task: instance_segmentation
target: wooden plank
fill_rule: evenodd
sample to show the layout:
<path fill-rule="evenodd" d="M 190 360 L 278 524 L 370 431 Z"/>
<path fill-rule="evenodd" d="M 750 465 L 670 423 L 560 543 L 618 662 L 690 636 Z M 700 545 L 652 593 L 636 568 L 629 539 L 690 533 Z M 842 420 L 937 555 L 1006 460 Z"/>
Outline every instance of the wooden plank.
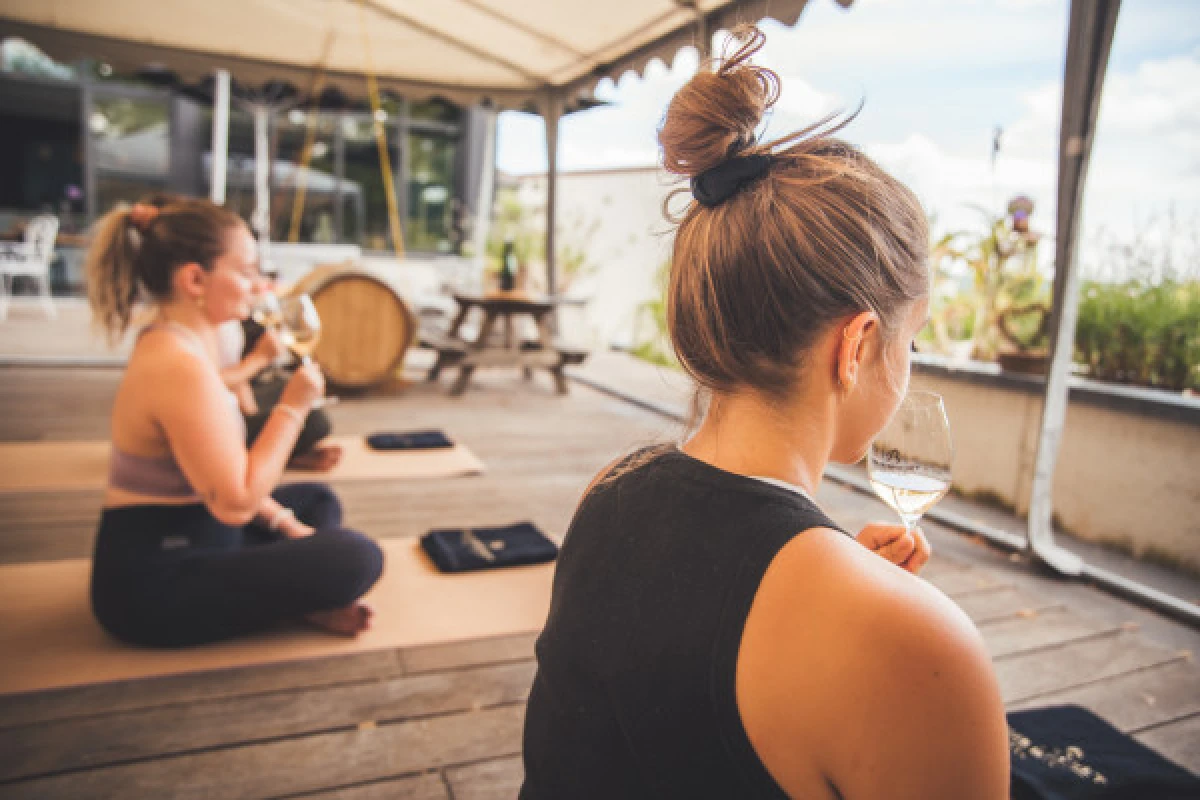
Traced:
<path fill-rule="evenodd" d="M 277 797 L 405 776 L 439 765 L 452 765 L 516 754 L 520 748 L 524 705 L 503 707 L 249 745 L 66 774 L 7 784 L 3 788 L 7 800 L 56 797 L 118 798 L 122 800 L 169 797 L 176 800 Z"/>
<path fill-rule="evenodd" d="M 516 635 L 406 649 L 401 653 L 406 674 L 412 675 L 440 670 L 498 663 L 527 660 L 534 658 L 534 647 L 538 634 L 519 634 Z"/>
<path fill-rule="evenodd" d="M 974 592 L 955 599 L 957 603 L 976 625 L 984 625 L 999 621 L 1020 617 L 1028 617 L 1052 609 L 1063 608 L 1062 603 L 1050 597 L 1035 597 L 1011 587 L 1001 586 L 994 590 Z"/>
<path fill-rule="evenodd" d="M 981 570 L 975 569 L 942 569 L 930 575 L 924 570 L 921 576 L 935 586 L 945 594 L 953 598 L 981 591 L 998 589 L 1006 585 Z"/>
<path fill-rule="evenodd" d="M 445 772 L 454 800 L 511 800 L 517 796 L 522 784 L 524 775 L 522 761 L 519 755 L 461 767 L 447 768 Z"/>
<path fill-rule="evenodd" d="M 228 698 L 246 697 L 282 689 L 306 689 L 371 680 L 385 680 L 403 674 L 402 655 L 397 650 L 382 650 L 346 656 L 337 656 L 310 660 L 91 685 L 31 693 L 0 695 L 0 731 L 11 727 L 88 716 L 127 712 L 173 704 L 185 704 Z"/>
<path fill-rule="evenodd" d="M 996 672 L 1006 704 L 1038 698 L 1099 682 L 1100 680 L 1167 663 L 1184 660 L 1187 656 L 1148 643 L 1136 634 L 1125 631 L 1115 635 L 1082 641 L 1042 650 L 995 662 Z"/>
<path fill-rule="evenodd" d="M 1165 725 L 1135 734 L 1137 740 L 1164 756 L 1196 774 L 1200 774 L 1200 713 Z"/>
<path fill-rule="evenodd" d="M 1061 645 L 1088 638 L 1113 635 L 1121 630 L 1120 626 L 1106 625 L 1063 609 L 1053 609 L 1031 616 L 1019 616 L 985 625 L 980 630 L 991 655 L 995 660 L 1057 645 Z"/>
<path fill-rule="evenodd" d="M 1088 708 L 1118 728 L 1126 732 L 1200 713 L 1200 667 L 1186 659 L 1129 673 L 1082 687 L 1070 689 L 1011 704 L 1009 710 L 1019 710 L 1036 707 L 1071 704 Z"/>
<path fill-rule="evenodd" d="M 0 731 L 0 753 L 7 754 L 0 766 L 0 781 L 188 752 L 237 743 L 253 742 L 352 727 L 523 702 L 533 681 L 534 664 L 530 661 L 317 689 L 296 690 L 154 708 L 140 711 L 10 728 Z"/>
<path fill-rule="evenodd" d="M 420 775 L 322 791 L 315 794 L 303 794 L 304 800 L 460 800 L 449 795 L 442 777 L 437 771 Z"/>

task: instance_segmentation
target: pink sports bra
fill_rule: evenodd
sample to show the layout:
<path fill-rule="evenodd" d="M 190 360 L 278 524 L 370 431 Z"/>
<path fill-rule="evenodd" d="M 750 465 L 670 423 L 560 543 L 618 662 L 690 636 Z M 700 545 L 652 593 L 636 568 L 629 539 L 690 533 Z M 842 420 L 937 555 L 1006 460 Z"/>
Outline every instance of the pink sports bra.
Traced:
<path fill-rule="evenodd" d="M 198 496 L 196 492 L 172 455 L 157 457 L 145 457 L 124 452 L 114 445 L 111 450 L 108 482 L 110 487 L 149 496 L 174 499 Z M 182 328 L 178 323 L 165 321 L 151 323 L 138 333 L 139 338 L 147 332 L 160 326 Z M 236 396 L 229 392 L 229 396 L 234 408 L 238 409 Z M 238 419 L 244 424 L 244 420 L 239 412 Z"/>

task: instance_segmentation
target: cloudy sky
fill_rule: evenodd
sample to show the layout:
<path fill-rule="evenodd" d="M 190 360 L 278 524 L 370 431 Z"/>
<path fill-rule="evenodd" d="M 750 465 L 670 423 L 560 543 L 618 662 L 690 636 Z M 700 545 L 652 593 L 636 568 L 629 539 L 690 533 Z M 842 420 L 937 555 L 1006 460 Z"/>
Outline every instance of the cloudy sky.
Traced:
<path fill-rule="evenodd" d="M 813 0 L 793 30 L 767 21 L 768 44 L 758 60 L 781 74 L 784 92 L 765 129 L 768 138 L 791 131 L 831 110 L 852 108 L 864 99 L 864 111 L 844 134 L 911 185 L 943 230 L 965 227 L 977 219 L 972 203 L 997 207 L 1017 191 L 1031 195 L 1039 203 L 1035 219 L 1048 229 L 1053 223 L 1055 164 L 1068 0 L 857 0 L 848 12 L 829 0 Z M 1085 204 L 1084 230 L 1094 237 L 1102 228 L 1125 237 L 1173 208 L 1183 222 L 1200 223 L 1200 2 L 1195 0 L 1126 0 L 1122 7 L 1107 78 Z M 672 65 L 653 64 L 643 78 L 629 73 L 616 83 L 604 82 L 596 93 L 612 105 L 573 115 L 561 124 L 561 166 L 566 170 L 653 164 L 657 158 L 655 132 L 672 93 L 693 73 L 698 59 L 694 50 L 683 50 Z M 541 119 L 516 112 L 501 115 L 498 138 L 498 167 L 516 174 L 546 169 Z M 993 172 L 990 160 L 994 127 L 1003 127 L 1002 149 Z"/>

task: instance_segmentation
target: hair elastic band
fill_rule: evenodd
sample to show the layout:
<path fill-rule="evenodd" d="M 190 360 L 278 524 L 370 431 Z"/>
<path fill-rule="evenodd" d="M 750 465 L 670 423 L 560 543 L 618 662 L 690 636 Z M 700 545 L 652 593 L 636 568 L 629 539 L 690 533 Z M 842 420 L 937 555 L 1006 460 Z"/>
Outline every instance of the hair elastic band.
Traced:
<path fill-rule="evenodd" d="M 715 208 L 749 184 L 765 175 L 768 171 L 773 160 L 771 156 L 764 153 L 730 158 L 695 176 L 691 182 L 691 190 L 696 201 L 707 208 Z"/>
<path fill-rule="evenodd" d="M 154 206 L 142 203 L 135 203 L 129 211 L 129 219 L 134 226 L 141 231 L 145 231 L 157 216 L 159 212 L 158 208 Z"/>

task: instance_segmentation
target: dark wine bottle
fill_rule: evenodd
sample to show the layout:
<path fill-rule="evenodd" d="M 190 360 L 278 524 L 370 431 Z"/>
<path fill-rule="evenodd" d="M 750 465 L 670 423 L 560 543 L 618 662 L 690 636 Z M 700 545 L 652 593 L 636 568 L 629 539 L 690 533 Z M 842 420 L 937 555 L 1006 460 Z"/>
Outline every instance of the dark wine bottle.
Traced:
<path fill-rule="evenodd" d="M 517 260 L 514 249 L 514 242 L 511 240 L 506 240 L 504 247 L 501 267 L 499 275 L 499 287 L 501 291 L 511 291 L 515 289 L 516 276 L 518 267 Z"/>

